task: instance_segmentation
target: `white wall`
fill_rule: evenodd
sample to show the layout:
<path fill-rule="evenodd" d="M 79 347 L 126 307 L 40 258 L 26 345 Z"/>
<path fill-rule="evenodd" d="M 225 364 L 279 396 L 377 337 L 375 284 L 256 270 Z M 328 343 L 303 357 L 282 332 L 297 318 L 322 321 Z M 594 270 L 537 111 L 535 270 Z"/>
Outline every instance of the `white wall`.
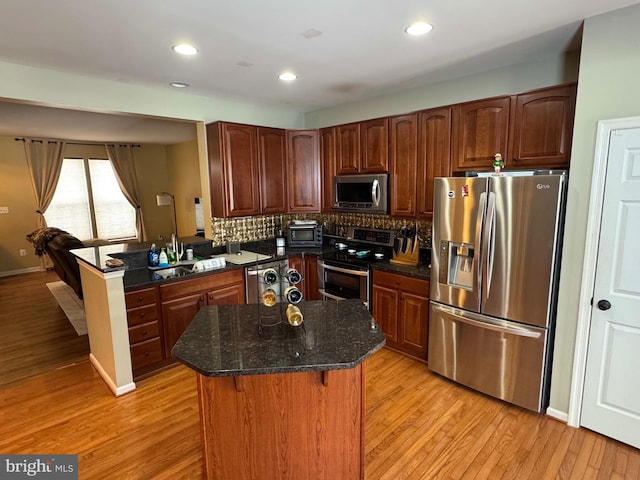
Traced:
<path fill-rule="evenodd" d="M 562 263 L 551 395 L 551 407 L 563 412 L 568 410 L 579 301 L 580 282 L 582 273 L 587 220 L 596 135 L 597 120 L 640 116 L 640 51 L 638 47 L 640 43 L 640 5 L 636 5 L 587 19 L 584 25 L 577 98 L 565 234 L 565 244 Z"/>
<path fill-rule="evenodd" d="M 197 96 L 168 87 L 158 88 L 101 79 L 46 69 L 0 62 L 0 97 L 38 102 L 50 106 L 91 110 L 116 113 L 132 113 L 201 121 L 208 123 L 218 120 L 223 120 L 285 128 L 303 128 L 304 117 L 298 110 L 273 104 L 250 102 L 235 98 Z"/>
<path fill-rule="evenodd" d="M 575 81 L 577 77 L 578 51 L 574 51 L 565 56 L 552 56 L 538 59 L 534 62 L 522 63 L 484 72 L 479 74 L 450 80 L 364 101 L 345 104 L 330 108 L 310 112 L 305 115 L 306 128 L 317 128 L 390 115 L 408 113 L 413 111 L 495 96 L 516 93 L 557 84 Z"/>

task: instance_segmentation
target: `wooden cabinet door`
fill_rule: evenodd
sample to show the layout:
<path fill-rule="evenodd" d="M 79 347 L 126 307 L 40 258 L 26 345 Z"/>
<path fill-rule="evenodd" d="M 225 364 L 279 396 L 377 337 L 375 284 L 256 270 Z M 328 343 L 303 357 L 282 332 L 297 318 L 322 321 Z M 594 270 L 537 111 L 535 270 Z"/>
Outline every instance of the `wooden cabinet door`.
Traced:
<path fill-rule="evenodd" d="M 287 212 L 286 165 L 286 134 L 285 130 L 259 127 L 257 130 L 258 148 L 259 176 L 260 206 L 260 212 L 266 214 L 283 213 Z"/>
<path fill-rule="evenodd" d="M 505 158 L 506 167 L 523 168 L 535 168 L 542 167 L 565 168 L 569 165 L 575 109 L 576 93 L 576 84 L 549 88 L 517 96 L 511 122 L 512 126 L 509 142 L 509 157 Z"/>
<path fill-rule="evenodd" d="M 304 260 L 304 279 L 305 287 L 304 294 L 306 300 L 319 300 L 318 287 L 317 256 L 313 255 L 305 255 Z"/>
<path fill-rule="evenodd" d="M 418 114 L 418 182 L 417 191 L 418 205 L 417 212 L 419 218 L 430 217 L 433 211 L 434 177 L 450 176 L 451 144 L 451 107 L 424 110 Z"/>
<path fill-rule="evenodd" d="M 252 215 L 260 213 L 259 200 L 259 169 L 257 159 L 257 130 L 255 126 L 222 123 L 222 147 L 223 167 L 225 174 L 226 210 L 227 216 L 231 217 Z"/>
<path fill-rule="evenodd" d="M 196 294 L 161 303 L 162 305 L 163 325 L 165 354 L 166 358 L 171 358 L 171 349 L 199 311 L 206 303 L 205 294 Z"/>
<path fill-rule="evenodd" d="M 351 124 L 343 125 L 336 127 L 336 174 L 340 175 L 347 174 L 357 174 L 360 170 L 360 123 L 353 123 Z"/>
<path fill-rule="evenodd" d="M 428 298 L 405 292 L 399 292 L 399 299 L 398 321 L 399 341 L 399 346 L 403 351 L 426 361 L 427 357 L 428 321 L 428 310 L 429 302 Z"/>
<path fill-rule="evenodd" d="M 397 321 L 398 309 L 398 293 L 394 290 L 374 284 L 372 289 L 373 303 L 373 308 L 372 313 L 374 318 L 380 327 L 390 345 L 396 345 L 398 342 L 398 325 Z"/>
<path fill-rule="evenodd" d="M 360 173 L 389 173 L 389 143 L 388 139 L 389 121 L 388 117 L 361 122 L 360 126 L 361 140 L 360 144 L 361 150 Z"/>
<path fill-rule="evenodd" d="M 289 212 L 320 212 L 320 164 L 319 153 L 318 130 L 288 130 L 287 135 L 288 179 L 288 190 Z"/>
<path fill-rule="evenodd" d="M 491 170 L 495 154 L 500 152 L 505 159 L 507 154 L 511 97 L 501 97 L 457 105 L 453 107 L 453 120 L 452 135 L 453 155 L 452 162 L 454 171 L 479 170 Z"/>
<path fill-rule="evenodd" d="M 417 200 L 417 136 L 418 120 L 417 113 L 391 117 L 390 124 L 391 135 L 390 152 L 391 174 L 391 215 L 406 217 L 415 217 Z"/>
<path fill-rule="evenodd" d="M 230 285 L 226 287 L 217 289 L 207 292 L 206 296 L 207 300 L 207 305 L 236 305 L 245 303 L 245 291 L 244 284 L 237 284 L 233 285 Z"/>
<path fill-rule="evenodd" d="M 320 129 L 319 133 L 320 137 L 320 153 L 321 175 L 322 192 L 321 193 L 321 212 L 332 212 L 335 201 L 335 195 L 333 182 L 335 174 L 336 149 L 335 128 L 328 128 Z"/>

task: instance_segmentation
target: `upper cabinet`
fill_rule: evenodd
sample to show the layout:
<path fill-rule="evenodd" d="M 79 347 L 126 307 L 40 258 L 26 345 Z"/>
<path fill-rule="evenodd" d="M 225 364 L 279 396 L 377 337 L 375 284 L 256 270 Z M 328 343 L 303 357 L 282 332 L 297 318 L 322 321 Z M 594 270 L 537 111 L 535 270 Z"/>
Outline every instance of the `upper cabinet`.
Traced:
<path fill-rule="evenodd" d="M 413 217 L 416 215 L 417 195 L 417 168 L 418 164 L 417 151 L 418 114 L 410 114 L 391 117 L 390 122 L 390 133 L 391 199 L 391 216 Z"/>
<path fill-rule="evenodd" d="M 452 136 L 452 167 L 453 171 L 478 170 L 492 170 L 493 155 L 501 153 L 505 164 L 504 169 L 563 168 L 569 167 L 577 84 L 570 84 L 540 89 L 523 94 L 477 101 L 454 106 L 453 111 Z"/>
<path fill-rule="evenodd" d="M 451 140 L 451 107 L 445 107 L 422 111 L 418 113 L 418 182 L 418 207 L 417 216 L 422 218 L 431 216 L 433 211 L 433 194 L 434 178 L 450 176 Z"/>
<path fill-rule="evenodd" d="M 287 130 L 287 139 L 288 175 L 287 179 L 289 207 L 289 212 L 320 212 L 320 158 L 319 151 L 318 130 Z"/>
<path fill-rule="evenodd" d="M 345 174 L 355 174 L 359 173 L 360 157 L 360 123 L 353 123 L 336 127 L 336 174 L 340 175 Z"/>
<path fill-rule="evenodd" d="M 321 212 L 331 212 L 335 201 L 334 183 L 333 178 L 335 174 L 336 150 L 336 127 L 323 128 L 319 130 L 320 142 L 321 189 Z"/>
<path fill-rule="evenodd" d="M 389 119 L 385 117 L 351 124 L 342 125 L 335 127 L 336 149 L 335 169 L 337 175 L 368 173 L 389 173 Z"/>
<path fill-rule="evenodd" d="M 389 118 L 380 118 L 361 122 L 360 127 L 361 141 L 360 143 L 361 157 L 359 173 L 387 173 L 389 169 Z"/>
<path fill-rule="evenodd" d="M 286 132 L 280 129 L 266 128 L 259 127 L 257 130 L 258 134 L 258 147 L 260 206 L 260 212 L 266 214 L 281 213 L 286 211 L 287 205 L 286 171 L 286 162 L 285 158 L 286 144 Z"/>
<path fill-rule="evenodd" d="M 508 155 L 505 159 L 507 168 L 511 166 L 525 168 L 542 167 L 567 168 L 569 164 L 574 119 L 577 85 L 568 85 L 543 89 L 517 96 L 512 116 Z"/>
<path fill-rule="evenodd" d="M 207 134 L 210 176 L 210 183 L 212 215 L 221 217 L 244 216 L 258 214 L 260 209 L 259 200 L 259 193 L 257 149 L 257 128 L 253 126 L 218 122 L 207 126 Z"/>
<path fill-rule="evenodd" d="M 504 158 L 507 151 L 511 97 L 501 97 L 459 104 L 453 107 L 452 139 L 453 151 L 452 162 L 453 170 L 460 171 L 472 170 L 491 169 L 495 154 L 499 152 Z"/>

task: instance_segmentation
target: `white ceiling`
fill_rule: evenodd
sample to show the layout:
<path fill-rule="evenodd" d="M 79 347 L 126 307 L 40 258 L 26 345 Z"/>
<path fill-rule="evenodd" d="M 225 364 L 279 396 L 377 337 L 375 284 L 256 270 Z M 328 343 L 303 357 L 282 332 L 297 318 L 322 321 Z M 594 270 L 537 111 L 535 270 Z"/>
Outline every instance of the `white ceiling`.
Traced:
<path fill-rule="evenodd" d="M 439 81 L 566 51 L 584 18 L 632 4 L 638 0 L 429 0 L 238 0 L 227 1 L 201 0 L 160 1 L 156 0 L 3 0 L 0 18 L 0 61 L 61 70 L 116 81 L 171 89 L 168 82 L 177 81 L 191 84 L 187 92 L 207 96 L 223 95 L 289 105 L 304 112 Z M 402 30 L 414 20 L 425 20 L 435 25 L 434 31 L 423 37 L 409 37 Z M 150 125 L 129 116 L 124 123 L 106 121 L 122 135 Z M 180 57 L 169 48 L 180 42 L 191 42 L 201 51 L 195 57 Z M 285 68 L 297 72 L 298 80 L 286 84 L 276 78 Z M 301 34 L 311 28 L 323 33 L 309 40 Z M 93 113 L 85 113 L 76 126 L 92 121 Z M 74 123 L 72 116 L 67 113 L 64 122 Z"/>

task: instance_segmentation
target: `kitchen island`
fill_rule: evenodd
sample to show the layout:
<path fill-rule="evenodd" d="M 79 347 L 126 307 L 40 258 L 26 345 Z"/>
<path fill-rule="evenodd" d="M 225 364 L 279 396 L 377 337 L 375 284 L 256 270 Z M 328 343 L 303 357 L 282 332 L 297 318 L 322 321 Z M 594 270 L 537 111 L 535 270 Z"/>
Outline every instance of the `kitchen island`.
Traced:
<path fill-rule="evenodd" d="M 173 349 L 173 355 L 196 372 L 198 389 L 205 479 L 279 478 L 304 479 L 364 479 L 364 360 L 384 345 L 385 337 L 360 300 L 302 302 L 300 307 L 304 315 L 303 325 L 296 327 L 288 325 L 284 312 L 257 305 L 229 305 L 205 307 L 196 316 Z M 272 308 L 283 309 L 286 304 Z"/>

